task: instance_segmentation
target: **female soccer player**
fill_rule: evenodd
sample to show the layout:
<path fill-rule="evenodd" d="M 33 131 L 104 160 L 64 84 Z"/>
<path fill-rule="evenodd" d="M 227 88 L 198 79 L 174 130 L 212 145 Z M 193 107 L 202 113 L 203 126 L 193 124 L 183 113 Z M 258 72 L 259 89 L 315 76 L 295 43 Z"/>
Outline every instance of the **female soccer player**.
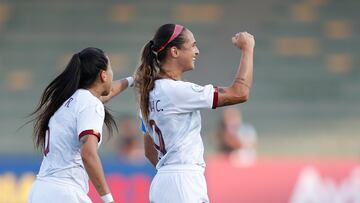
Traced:
<path fill-rule="evenodd" d="M 44 155 L 40 170 L 29 194 L 29 203 L 62 203 L 66 202 L 77 203 L 90 203 L 91 201 L 87 195 L 89 177 L 104 202 L 114 202 L 108 187 L 97 150 L 102 140 L 102 128 L 104 121 L 107 126 L 110 134 L 115 123 L 111 114 L 104 108 L 103 103 L 127 88 L 133 81 L 132 77 L 112 83 L 113 79 L 113 73 L 109 59 L 101 49 L 95 48 L 87 48 L 73 55 L 65 70 L 46 87 L 42 95 L 39 105 L 34 112 L 35 116 L 34 140 L 37 147 L 42 149 Z"/>
<path fill-rule="evenodd" d="M 255 41 L 252 35 L 246 32 L 237 33 L 232 39 L 232 43 L 238 48 L 242 50 L 242 55 L 237 73 L 231 86 L 218 88 L 211 85 L 201 86 L 193 83 L 181 81 L 184 72 L 194 69 L 194 62 L 199 53 L 194 36 L 190 30 L 178 24 L 165 24 L 158 29 L 154 37 L 144 46 L 141 57 L 141 63 L 135 74 L 135 86 L 137 90 L 143 122 L 144 131 L 145 152 L 147 157 L 157 169 L 157 173 L 152 182 L 149 196 L 150 202 L 159 203 L 196 203 L 209 202 L 204 174 L 205 163 L 203 158 L 204 148 L 200 134 L 201 126 L 201 118 L 199 110 L 205 108 L 213 108 L 241 103 L 247 101 L 252 84 L 253 68 L 253 52 Z"/>

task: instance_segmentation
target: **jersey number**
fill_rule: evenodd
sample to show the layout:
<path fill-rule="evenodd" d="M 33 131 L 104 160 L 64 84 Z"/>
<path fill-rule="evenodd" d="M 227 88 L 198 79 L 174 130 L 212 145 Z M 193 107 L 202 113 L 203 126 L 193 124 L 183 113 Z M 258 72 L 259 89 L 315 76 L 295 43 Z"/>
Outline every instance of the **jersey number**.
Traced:
<path fill-rule="evenodd" d="M 48 131 L 47 129 L 45 136 L 44 148 L 43 152 L 44 156 L 47 156 L 48 152 L 49 154 L 49 150 L 50 134 L 50 130 L 48 127 Z"/>
<path fill-rule="evenodd" d="M 165 144 L 161 130 L 160 130 L 156 124 L 157 123 L 153 120 L 149 120 L 151 128 L 156 132 L 157 136 L 158 134 L 159 144 L 161 146 L 159 146 L 155 144 L 154 144 L 157 150 L 159 150 L 164 156 L 166 153 Z"/>

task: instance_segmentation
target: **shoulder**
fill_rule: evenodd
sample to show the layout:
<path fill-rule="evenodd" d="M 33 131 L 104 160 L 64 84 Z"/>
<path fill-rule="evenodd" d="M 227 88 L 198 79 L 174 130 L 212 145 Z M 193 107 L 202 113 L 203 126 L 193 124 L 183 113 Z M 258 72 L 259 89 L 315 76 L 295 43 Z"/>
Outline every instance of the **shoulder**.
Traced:
<path fill-rule="evenodd" d="M 177 93 L 180 91 L 190 91 L 201 92 L 204 88 L 205 87 L 191 82 L 179 81 L 164 79 L 162 80 L 160 80 L 155 84 L 164 91 L 166 92 L 173 93 Z"/>
<path fill-rule="evenodd" d="M 102 104 L 102 102 L 98 98 L 91 94 L 91 92 L 87 90 L 81 89 L 80 89 L 76 91 L 74 95 L 76 94 L 77 99 L 83 103 L 96 104 Z"/>
<path fill-rule="evenodd" d="M 76 103 L 78 104 L 76 104 L 79 110 L 80 111 L 81 111 L 88 108 L 94 108 L 102 114 L 101 112 L 105 111 L 104 110 L 104 106 L 102 102 L 88 91 L 89 90 L 84 90 L 80 89 L 75 92 L 74 96 L 77 102 Z"/>

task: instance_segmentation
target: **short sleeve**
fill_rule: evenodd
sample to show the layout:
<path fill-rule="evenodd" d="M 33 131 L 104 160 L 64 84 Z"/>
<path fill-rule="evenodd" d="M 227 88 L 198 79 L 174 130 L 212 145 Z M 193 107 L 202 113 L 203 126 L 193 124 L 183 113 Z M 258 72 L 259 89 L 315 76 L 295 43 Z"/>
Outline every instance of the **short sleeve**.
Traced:
<path fill-rule="evenodd" d="M 216 109 L 218 102 L 218 92 L 217 88 L 212 85 L 207 85 L 203 86 L 188 82 L 178 82 L 174 83 L 168 87 L 169 97 L 178 112 L 187 112 L 202 109 L 211 108 Z"/>
<path fill-rule="evenodd" d="M 105 114 L 103 104 L 99 102 L 99 103 L 94 104 L 87 106 L 80 111 L 77 116 L 77 134 L 80 140 L 80 138 L 86 135 L 93 135 L 97 137 L 100 143 Z"/>

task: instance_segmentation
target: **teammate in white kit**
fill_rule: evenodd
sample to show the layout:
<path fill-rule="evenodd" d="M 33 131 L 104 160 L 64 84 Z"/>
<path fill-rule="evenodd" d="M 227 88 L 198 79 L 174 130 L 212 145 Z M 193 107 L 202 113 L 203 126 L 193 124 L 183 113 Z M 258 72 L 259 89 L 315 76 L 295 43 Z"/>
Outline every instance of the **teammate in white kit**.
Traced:
<path fill-rule="evenodd" d="M 252 35 L 246 32 L 237 33 L 232 39 L 233 44 L 242 51 L 242 57 L 234 80 L 231 86 L 218 88 L 211 85 L 202 86 L 192 83 L 182 81 L 182 73 L 194 69 L 194 62 L 199 53 L 194 37 L 191 31 L 180 25 L 174 24 L 165 24 L 158 29 L 154 37 L 144 46 L 141 57 L 141 63 L 135 74 L 135 85 L 137 89 L 142 117 L 146 156 L 157 169 L 157 173 L 151 184 L 149 197 L 151 203 L 205 203 L 209 202 L 204 174 L 205 164 L 203 156 L 204 152 L 203 142 L 200 135 L 201 123 L 200 109 L 217 107 L 236 104 L 247 101 L 252 84 L 253 68 L 253 52 L 255 41 Z"/>
<path fill-rule="evenodd" d="M 111 115 L 104 107 L 103 103 L 127 88 L 133 81 L 132 77 L 113 82 L 113 73 L 109 59 L 101 49 L 95 48 L 87 48 L 73 55 L 65 70 L 46 87 L 42 95 L 39 105 L 35 111 L 35 117 L 34 139 L 37 147 L 42 149 L 44 155 L 40 170 L 29 194 L 29 203 L 88 203 L 92 201 L 87 197 L 89 177 L 104 202 L 114 202 L 108 187 L 97 150 L 103 138 L 102 133 L 102 128 L 104 121 L 111 133 L 115 123 Z"/>

